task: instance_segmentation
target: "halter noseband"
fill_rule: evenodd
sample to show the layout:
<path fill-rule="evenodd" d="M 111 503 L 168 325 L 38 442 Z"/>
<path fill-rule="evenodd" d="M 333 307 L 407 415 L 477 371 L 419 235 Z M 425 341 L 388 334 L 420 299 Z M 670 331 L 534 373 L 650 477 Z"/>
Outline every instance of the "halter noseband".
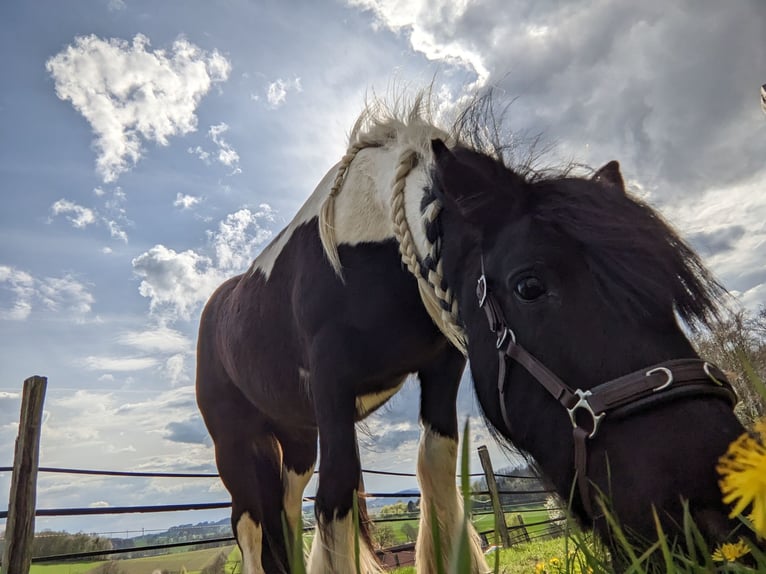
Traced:
<path fill-rule="evenodd" d="M 505 402 L 507 386 L 508 357 L 522 365 L 567 411 L 573 427 L 576 479 L 583 507 L 591 518 L 595 518 L 591 496 L 590 482 L 587 477 L 587 441 L 595 437 L 604 418 L 622 418 L 646 408 L 678 398 L 706 395 L 722 398 L 734 407 L 737 397 L 723 372 L 713 364 L 697 359 L 680 359 L 665 361 L 614 379 L 586 390 L 573 389 L 562 381 L 537 359 L 516 342 L 515 334 L 506 322 L 500 305 L 488 288 L 482 257 L 482 271 L 476 290 L 479 306 L 485 311 L 490 329 L 495 334 L 499 365 L 497 382 L 503 421 L 510 433 L 511 426 Z M 590 428 L 580 426 L 577 415 L 585 413 L 590 417 Z"/>

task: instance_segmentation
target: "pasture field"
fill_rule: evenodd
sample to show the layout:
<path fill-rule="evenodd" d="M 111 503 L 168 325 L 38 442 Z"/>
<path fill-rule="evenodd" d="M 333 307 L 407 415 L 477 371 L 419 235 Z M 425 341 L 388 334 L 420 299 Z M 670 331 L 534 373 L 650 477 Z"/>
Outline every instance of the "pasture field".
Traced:
<path fill-rule="evenodd" d="M 120 560 L 116 561 L 118 565 L 120 574 L 150 574 L 156 570 L 178 572 L 185 568 L 188 574 L 196 574 L 215 559 L 221 552 L 229 556 L 233 550 L 233 546 L 222 547 L 184 552 L 180 552 L 161 556 Z M 32 565 L 30 574 L 95 574 L 106 561 Z"/>
<path fill-rule="evenodd" d="M 409 541 L 406 532 L 418 532 L 419 521 L 416 517 L 408 520 L 398 520 L 380 523 L 392 529 L 394 536 L 394 545 L 404 544 Z M 533 524 L 545 521 L 550 518 L 547 512 L 544 508 L 534 507 L 522 509 L 521 515 L 525 524 Z M 472 521 L 478 532 L 493 531 L 495 526 L 494 514 L 482 514 L 474 516 Z M 534 538 L 535 536 L 544 534 L 550 525 L 528 526 L 527 531 L 530 537 Z M 505 513 L 507 524 L 512 525 L 512 519 L 519 511 Z M 487 536 L 491 545 L 494 541 L 492 533 Z M 511 531 L 512 539 L 514 535 Z"/>
<path fill-rule="evenodd" d="M 106 561 L 93 561 L 91 562 L 63 563 L 61 564 L 33 564 L 30 570 L 30 574 L 88 574 L 94 571 Z"/>
<path fill-rule="evenodd" d="M 537 571 L 554 572 L 565 572 L 558 566 L 563 563 L 568 549 L 565 536 L 548 540 L 519 544 L 507 549 L 501 550 L 499 555 L 500 565 L 499 573 L 504 574 L 533 574 Z M 404 567 L 397 569 L 391 570 L 391 574 L 415 574 L 415 567 Z M 490 567 L 494 567 L 494 555 L 490 554 L 487 557 Z M 579 568 L 575 567 L 573 572 L 580 572 Z M 546 565 L 544 570 L 540 568 L 540 564 Z"/>

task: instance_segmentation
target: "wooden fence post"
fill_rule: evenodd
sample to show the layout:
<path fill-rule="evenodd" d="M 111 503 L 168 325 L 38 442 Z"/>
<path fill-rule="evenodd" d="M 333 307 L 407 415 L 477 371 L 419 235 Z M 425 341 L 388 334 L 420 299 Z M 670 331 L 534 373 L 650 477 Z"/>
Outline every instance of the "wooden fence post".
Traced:
<path fill-rule="evenodd" d="M 515 538 L 516 542 L 531 542 L 530 536 L 525 525 L 522 515 L 518 512 L 512 519 L 512 526 L 517 532 L 514 538 Z"/>
<path fill-rule="evenodd" d="M 510 547 L 510 539 L 502 507 L 499 496 L 497 484 L 489 454 L 486 446 L 482 445 L 478 449 L 479 458 L 483 469 L 495 515 L 495 519 L 498 530 L 496 538 L 496 543 L 498 536 L 504 548 Z"/>
<path fill-rule="evenodd" d="M 31 566 L 32 543 L 34 538 L 34 528 L 39 449 L 44 398 L 47 385 L 47 377 L 33 376 L 24 381 L 19 427 L 16 441 L 8 513 L 6 524 L 4 552 L 0 574 L 28 574 Z"/>

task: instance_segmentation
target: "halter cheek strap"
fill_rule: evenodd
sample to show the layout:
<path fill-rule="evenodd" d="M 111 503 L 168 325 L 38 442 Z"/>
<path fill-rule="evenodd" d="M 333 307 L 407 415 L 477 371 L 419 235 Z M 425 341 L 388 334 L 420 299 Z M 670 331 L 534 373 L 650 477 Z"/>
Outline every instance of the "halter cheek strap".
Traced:
<path fill-rule="evenodd" d="M 503 422 L 510 433 L 511 424 L 506 405 L 506 395 L 508 384 L 507 370 L 511 359 L 525 368 L 539 384 L 566 409 L 573 427 L 574 463 L 579 494 L 585 511 L 590 517 L 595 518 L 590 482 L 587 477 L 587 442 L 597 436 L 601 423 L 607 416 L 611 420 L 624 418 L 642 410 L 680 398 L 710 396 L 724 399 L 733 409 L 738 399 L 723 372 L 713 364 L 697 359 L 679 359 L 667 361 L 636 371 L 585 390 L 571 388 L 517 342 L 515 335 L 506 322 L 500 305 L 488 288 L 482 257 L 482 273 L 477 284 L 476 294 L 479 305 L 485 312 L 490 330 L 495 334 L 498 357 L 498 378 L 497 385 Z M 583 421 L 583 414 L 589 417 Z"/>

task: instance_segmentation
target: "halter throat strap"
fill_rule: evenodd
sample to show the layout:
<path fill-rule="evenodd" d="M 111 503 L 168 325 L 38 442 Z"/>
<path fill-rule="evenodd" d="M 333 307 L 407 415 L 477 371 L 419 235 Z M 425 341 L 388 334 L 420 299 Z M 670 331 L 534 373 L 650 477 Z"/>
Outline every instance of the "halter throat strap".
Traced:
<path fill-rule="evenodd" d="M 733 408 L 737 401 L 737 397 L 723 372 L 713 364 L 699 359 L 678 359 L 662 362 L 611 380 L 586 390 L 571 388 L 517 342 L 514 333 L 507 324 L 499 303 L 488 288 L 482 257 L 482 273 L 477 284 L 476 294 L 480 308 L 485 312 L 490 330 L 495 334 L 498 357 L 498 375 L 497 386 L 502 417 L 507 430 L 511 432 L 511 421 L 507 411 L 506 398 L 510 360 L 518 363 L 566 409 L 573 427 L 574 463 L 579 494 L 585 511 L 591 518 L 595 518 L 591 485 L 587 475 L 587 441 L 596 437 L 603 419 L 607 417 L 611 420 L 620 419 L 651 407 L 681 398 L 711 396 L 725 400 Z"/>

